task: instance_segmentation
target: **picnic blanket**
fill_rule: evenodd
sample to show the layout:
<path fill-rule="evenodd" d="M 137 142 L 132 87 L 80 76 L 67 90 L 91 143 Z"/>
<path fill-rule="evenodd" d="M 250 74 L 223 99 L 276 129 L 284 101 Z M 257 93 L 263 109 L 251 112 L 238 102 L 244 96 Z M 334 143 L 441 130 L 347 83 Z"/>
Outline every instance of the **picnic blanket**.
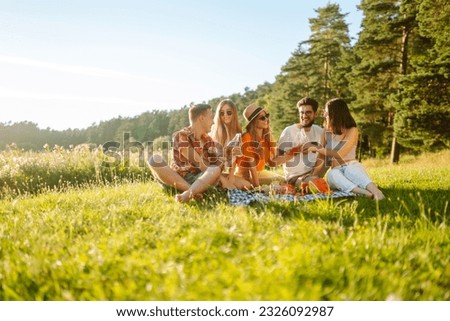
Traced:
<path fill-rule="evenodd" d="M 240 206 L 247 206 L 253 202 L 257 202 L 265 204 L 271 201 L 291 201 L 289 202 L 297 201 L 308 202 L 318 200 L 352 197 L 357 195 L 355 193 L 351 192 L 334 191 L 332 194 L 325 193 L 307 194 L 303 196 L 297 196 L 289 194 L 279 194 L 269 195 L 263 192 L 245 191 L 237 189 L 228 190 L 228 197 L 231 205 Z"/>

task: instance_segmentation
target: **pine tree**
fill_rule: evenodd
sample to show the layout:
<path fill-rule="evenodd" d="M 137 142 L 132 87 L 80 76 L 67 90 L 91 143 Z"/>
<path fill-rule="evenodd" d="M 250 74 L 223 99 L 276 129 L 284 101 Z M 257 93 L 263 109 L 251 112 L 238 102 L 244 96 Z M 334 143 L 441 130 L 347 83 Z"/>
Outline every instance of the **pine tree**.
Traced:
<path fill-rule="evenodd" d="M 348 34 L 348 26 L 344 19 L 347 14 L 341 14 L 339 4 L 330 4 L 316 10 L 318 17 L 309 19 L 312 33 L 310 38 L 306 43 L 310 46 L 309 53 L 309 57 L 316 68 L 306 71 L 310 74 L 311 84 L 311 95 L 320 101 L 325 102 L 331 98 L 338 96 L 338 92 L 342 92 L 347 85 L 342 83 L 341 78 L 333 77 L 339 70 L 339 63 L 342 57 L 350 48 L 350 38 Z"/>
<path fill-rule="evenodd" d="M 450 18 L 450 2 L 443 0 L 425 0 L 417 3 L 416 7 L 418 26 L 418 31 L 422 37 L 422 42 L 415 49 L 416 54 L 410 59 L 414 70 L 402 78 L 400 82 L 402 87 L 399 93 L 393 98 L 397 112 L 394 129 L 400 143 L 414 149 L 419 150 L 424 146 L 428 149 L 450 148 L 450 131 L 448 127 L 450 120 L 450 114 L 448 106 L 450 105 L 450 40 L 448 36 L 450 29 L 447 22 Z"/>
<path fill-rule="evenodd" d="M 358 62 L 352 70 L 351 81 L 351 89 L 357 99 L 351 104 L 358 123 L 364 134 L 369 135 L 372 145 L 382 154 L 387 153 L 394 136 L 393 129 L 393 120 L 395 116 L 396 107 L 391 98 L 400 91 L 399 80 L 406 75 L 413 71 L 410 58 L 421 39 L 417 32 L 416 9 L 417 0 L 363 0 L 359 7 L 363 12 L 362 29 L 354 49 Z M 392 146 L 398 147 L 397 143 Z"/>
<path fill-rule="evenodd" d="M 357 63 L 354 67 L 350 76 L 350 87 L 355 97 L 351 107 L 362 134 L 369 136 L 372 146 L 377 146 L 379 151 L 386 153 L 388 149 L 384 136 L 389 128 L 389 115 L 395 110 L 388 102 L 389 95 L 397 91 L 396 84 L 399 75 L 401 30 L 397 26 L 399 12 L 398 1 L 394 0 L 363 0 L 358 8 L 363 11 L 362 29 L 354 49 Z"/>
<path fill-rule="evenodd" d="M 347 78 L 341 76 L 349 71 L 349 66 L 341 63 L 343 56 L 350 57 L 350 38 L 348 34 L 348 26 L 345 21 L 346 14 L 341 14 L 339 4 L 329 4 L 325 7 L 316 9 L 317 17 L 309 19 L 312 34 L 308 40 L 300 42 L 296 50 L 288 61 L 282 68 L 281 73 L 277 76 L 270 101 L 271 112 L 275 117 L 273 124 L 274 132 L 278 133 L 286 126 L 298 121 L 298 114 L 295 102 L 308 95 L 323 104 L 330 98 L 338 96 L 345 98 L 350 97 Z"/>

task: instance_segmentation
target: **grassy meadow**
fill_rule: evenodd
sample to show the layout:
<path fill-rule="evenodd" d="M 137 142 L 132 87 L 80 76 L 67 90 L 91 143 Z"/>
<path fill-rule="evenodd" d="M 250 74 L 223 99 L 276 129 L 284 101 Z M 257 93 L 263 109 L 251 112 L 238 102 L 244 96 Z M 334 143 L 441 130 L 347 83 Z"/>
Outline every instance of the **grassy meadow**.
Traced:
<path fill-rule="evenodd" d="M 272 202 L 266 205 L 235 207 L 228 205 L 227 196 L 218 192 L 211 192 L 202 200 L 183 205 L 177 203 L 149 178 L 148 170 L 135 165 L 124 169 L 100 168 L 96 151 L 52 149 L 38 154 L 11 150 L 0 153 L 0 300 L 390 300 L 450 300 L 450 231 L 449 226 L 450 150 L 418 157 L 404 156 L 400 165 L 390 165 L 387 160 L 368 160 L 364 162 L 371 176 L 388 198 L 378 203 L 362 197 L 342 200 L 295 203 Z"/>

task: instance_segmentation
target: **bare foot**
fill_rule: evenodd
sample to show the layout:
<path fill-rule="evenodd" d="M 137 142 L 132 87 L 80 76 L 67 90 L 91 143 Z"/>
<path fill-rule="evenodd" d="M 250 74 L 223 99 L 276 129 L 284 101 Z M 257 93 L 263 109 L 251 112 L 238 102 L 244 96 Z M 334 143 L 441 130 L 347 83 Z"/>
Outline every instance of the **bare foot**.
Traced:
<path fill-rule="evenodd" d="M 189 190 L 179 194 L 175 195 L 175 201 L 181 203 L 185 203 L 192 199 L 200 200 L 203 199 L 203 195 L 202 194 L 192 195 L 192 194 Z"/>
<path fill-rule="evenodd" d="M 381 190 L 378 194 L 378 192 L 373 194 L 373 198 L 376 200 L 382 200 L 386 197 L 382 194 Z"/>
<path fill-rule="evenodd" d="M 368 190 L 357 187 L 356 187 L 351 191 L 357 194 L 363 195 L 369 198 L 373 198 L 374 197 L 373 193 Z"/>
<path fill-rule="evenodd" d="M 376 200 L 381 200 L 385 198 L 385 196 L 383 194 L 374 183 L 370 183 L 367 187 L 367 191 L 368 190 L 373 194 L 373 198 Z"/>
<path fill-rule="evenodd" d="M 190 191 L 188 190 L 189 191 L 184 191 L 183 193 L 175 195 L 175 201 L 180 203 L 184 203 L 189 201 L 192 197 L 192 195 Z"/>

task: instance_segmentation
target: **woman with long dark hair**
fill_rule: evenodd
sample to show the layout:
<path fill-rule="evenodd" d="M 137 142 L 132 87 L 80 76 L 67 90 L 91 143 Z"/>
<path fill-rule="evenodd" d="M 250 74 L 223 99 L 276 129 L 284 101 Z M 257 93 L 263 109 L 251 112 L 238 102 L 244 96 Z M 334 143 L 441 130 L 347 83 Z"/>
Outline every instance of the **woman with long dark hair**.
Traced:
<path fill-rule="evenodd" d="M 318 172 L 324 164 L 324 157 L 331 159 L 331 168 L 327 174 L 327 181 L 331 188 L 347 192 L 352 192 L 379 200 L 384 198 L 383 194 L 369 177 L 363 165 L 356 160 L 356 150 L 358 138 L 358 130 L 355 122 L 345 101 L 339 98 L 336 98 L 326 102 L 324 114 L 326 131 L 322 134 L 320 147 L 313 146 L 308 151 L 319 152 L 318 166 L 313 171 Z"/>

